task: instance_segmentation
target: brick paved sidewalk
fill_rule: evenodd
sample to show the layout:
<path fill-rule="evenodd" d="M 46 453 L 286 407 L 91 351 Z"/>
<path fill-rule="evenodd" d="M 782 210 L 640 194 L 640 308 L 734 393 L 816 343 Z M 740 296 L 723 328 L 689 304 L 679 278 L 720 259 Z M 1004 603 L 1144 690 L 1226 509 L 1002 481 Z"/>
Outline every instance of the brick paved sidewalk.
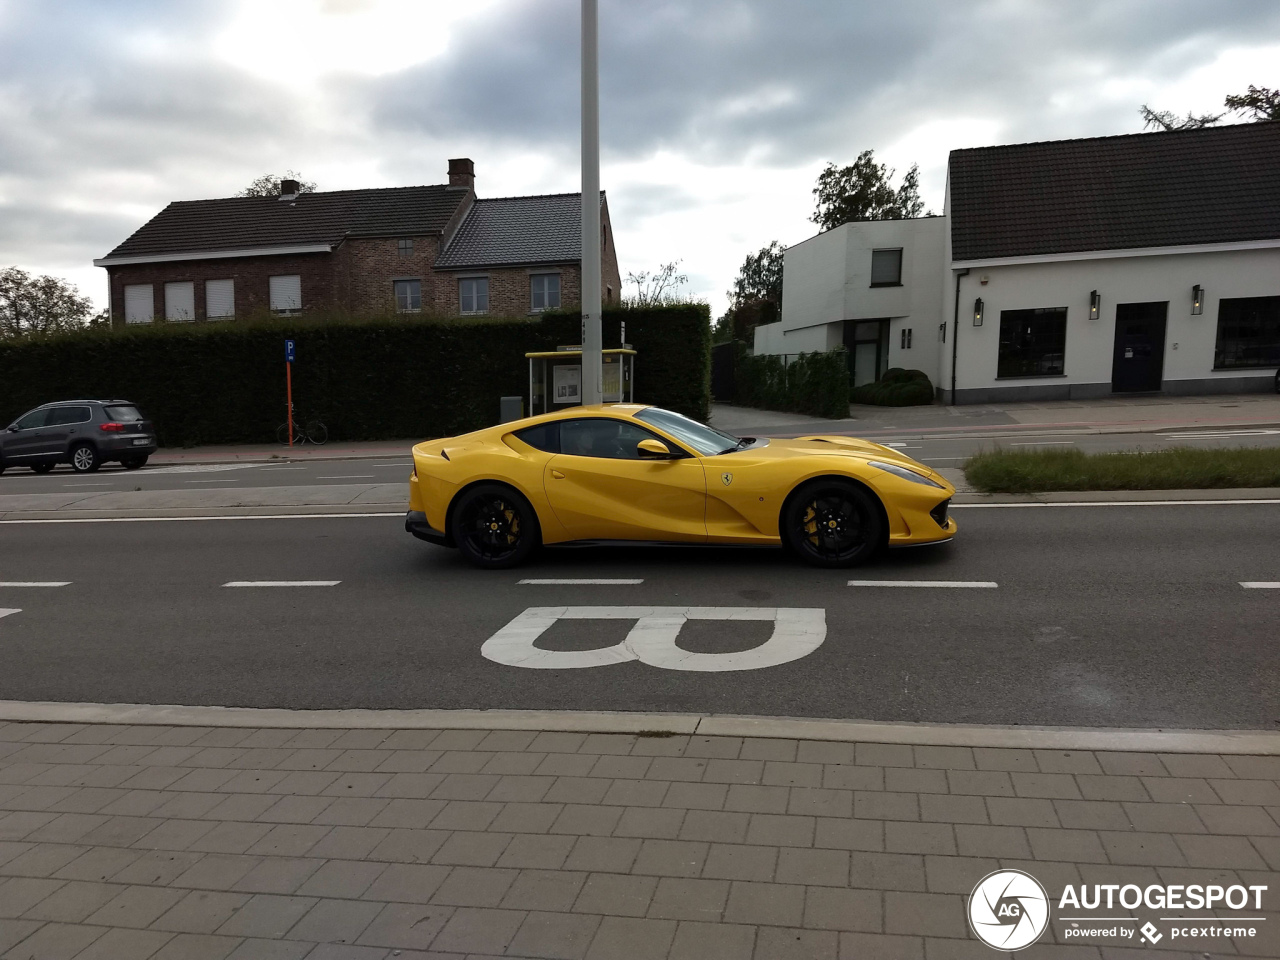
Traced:
<path fill-rule="evenodd" d="M 1060 920 L 1022 957 L 1133 958 L 1280 957 L 1280 758 L 980 749 L 709 737 L 465 731 L 298 730 L 0 723 L 0 955 L 8 960 L 163 960 L 498 957 L 645 960 L 992 958 L 966 927 L 964 900 L 977 881 L 998 866 L 1031 872 L 1056 897 L 1066 883 L 1269 885 L 1256 937 L 1173 943 L 1166 922 L 1159 949 L 1065 941 Z M 1160 910 L 1102 912 L 1159 921 Z"/>

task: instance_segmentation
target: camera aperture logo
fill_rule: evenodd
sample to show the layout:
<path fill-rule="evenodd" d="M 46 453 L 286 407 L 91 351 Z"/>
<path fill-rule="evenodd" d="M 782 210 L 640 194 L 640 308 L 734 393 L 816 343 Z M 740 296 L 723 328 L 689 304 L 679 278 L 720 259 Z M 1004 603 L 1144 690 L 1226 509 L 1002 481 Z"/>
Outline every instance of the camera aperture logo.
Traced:
<path fill-rule="evenodd" d="M 969 898 L 968 917 L 971 930 L 983 943 L 997 950 L 1008 952 L 1025 949 L 1041 937 L 1049 923 L 1049 899 L 1044 887 L 1031 875 L 1015 870 L 999 870 L 988 875 L 978 882 Z"/>

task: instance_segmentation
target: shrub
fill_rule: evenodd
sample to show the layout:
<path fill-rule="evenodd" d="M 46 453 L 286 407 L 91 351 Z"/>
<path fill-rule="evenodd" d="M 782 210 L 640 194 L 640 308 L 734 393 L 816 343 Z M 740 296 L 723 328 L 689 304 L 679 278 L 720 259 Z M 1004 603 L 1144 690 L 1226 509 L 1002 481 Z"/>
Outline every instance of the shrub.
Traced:
<path fill-rule="evenodd" d="M 924 371 L 889 368 L 877 381 L 854 388 L 850 396 L 853 403 L 886 406 L 928 405 L 934 402 L 936 392 Z"/>
<path fill-rule="evenodd" d="M 290 337 L 298 343 L 293 375 L 295 414 L 300 421 L 319 417 L 327 423 L 332 440 L 353 440 L 445 436 L 494 424 L 500 395 L 528 395 L 528 363 L 523 353 L 580 342 L 580 313 L 556 310 L 535 318 L 382 317 L 365 320 L 274 318 L 251 322 L 164 324 L 89 331 L 0 343 L 0 413 L 10 419 L 43 402 L 76 397 L 124 398 L 135 402 L 154 421 L 163 446 L 270 441 L 285 418 L 283 340 Z M 709 312 L 705 304 L 675 304 L 656 307 L 606 310 L 603 319 L 604 344 L 616 347 L 622 320 L 627 324 L 627 339 L 637 348 L 636 397 L 704 420 L 709 412 Z"/>
<path fill-rule="evenodd" d="M 849 375 L 846 350 L 839 348 L 831 352 L 793 355 L 768 355 L 746 356 L 744 352 L 739 355 L 736 376 L 737 401 L 746 406 L 840 419 L 848 417 Z"/>

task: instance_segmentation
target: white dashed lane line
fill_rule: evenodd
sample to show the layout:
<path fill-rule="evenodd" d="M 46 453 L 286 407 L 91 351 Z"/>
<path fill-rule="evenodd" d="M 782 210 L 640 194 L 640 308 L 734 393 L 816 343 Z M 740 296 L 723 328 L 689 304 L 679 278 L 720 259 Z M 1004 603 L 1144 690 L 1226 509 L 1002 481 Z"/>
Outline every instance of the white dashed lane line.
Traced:
<path fill-rule="evenodd" d="M 539 579 L 521 579 L 517 584 L 530 585 L 636 585 L 644 583 L 644 579 L 571 578 L 543 578 Z"/>
<path fill-rule="evenodd" d="M 373 479 L 375 475 L 334 475 L 332 476 L 320 476 L 315 479 Z"/>
<path fill-rule="evenodd" d="M 925 588 L 971 588 L 986 589 L 997 588 L 998 583 L 990 581 L 934 581 L 920 580 L 916 581 L 906 580 L 897 581 L 883 580 L 849 580 L 847 586 L 856 587 L 902 587 Z"/>
<path fill-rule="evenodd" d="M 1026 441 L 1024 442 L 1014 442 L 1010 443 L 1011 446 L 1032 445 L 1074 445 L 1074 441 Z"/>
<path fill-rule="evenodd" d="M 223 583 L 223 587 L 329 587 L 339 585 L 341 580 L 309 580 L 287 581 L 267 581 L 234 581 Z"/>
<path fill-rule="evenodd" d="M 44 588 L 61 587 L 69 585 L 72 581 L 0 581 L 0 588 Z"/>
<path fill-rule="evenodd" d="M 0 608 L 0 618 L 13 614 L 22 612 L 20 608 Z"/>
<path fill-rule="evenodd" d="M 1240 586 L 1246 589 L 1280 589 L 1280 582 L 1240 582 Z"/>

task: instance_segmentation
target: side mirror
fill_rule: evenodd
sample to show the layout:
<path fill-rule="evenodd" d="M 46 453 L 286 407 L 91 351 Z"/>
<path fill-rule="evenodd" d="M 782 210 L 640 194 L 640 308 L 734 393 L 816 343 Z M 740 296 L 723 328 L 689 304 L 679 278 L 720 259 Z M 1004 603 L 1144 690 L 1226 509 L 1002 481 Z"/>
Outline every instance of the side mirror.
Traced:
<path fill-rule="evenodd" d="M 676 458 L 664 442 L 656 439 L 643 439 L 637 445 L 637 452 L 640 459 L 667 460 Z"/>

